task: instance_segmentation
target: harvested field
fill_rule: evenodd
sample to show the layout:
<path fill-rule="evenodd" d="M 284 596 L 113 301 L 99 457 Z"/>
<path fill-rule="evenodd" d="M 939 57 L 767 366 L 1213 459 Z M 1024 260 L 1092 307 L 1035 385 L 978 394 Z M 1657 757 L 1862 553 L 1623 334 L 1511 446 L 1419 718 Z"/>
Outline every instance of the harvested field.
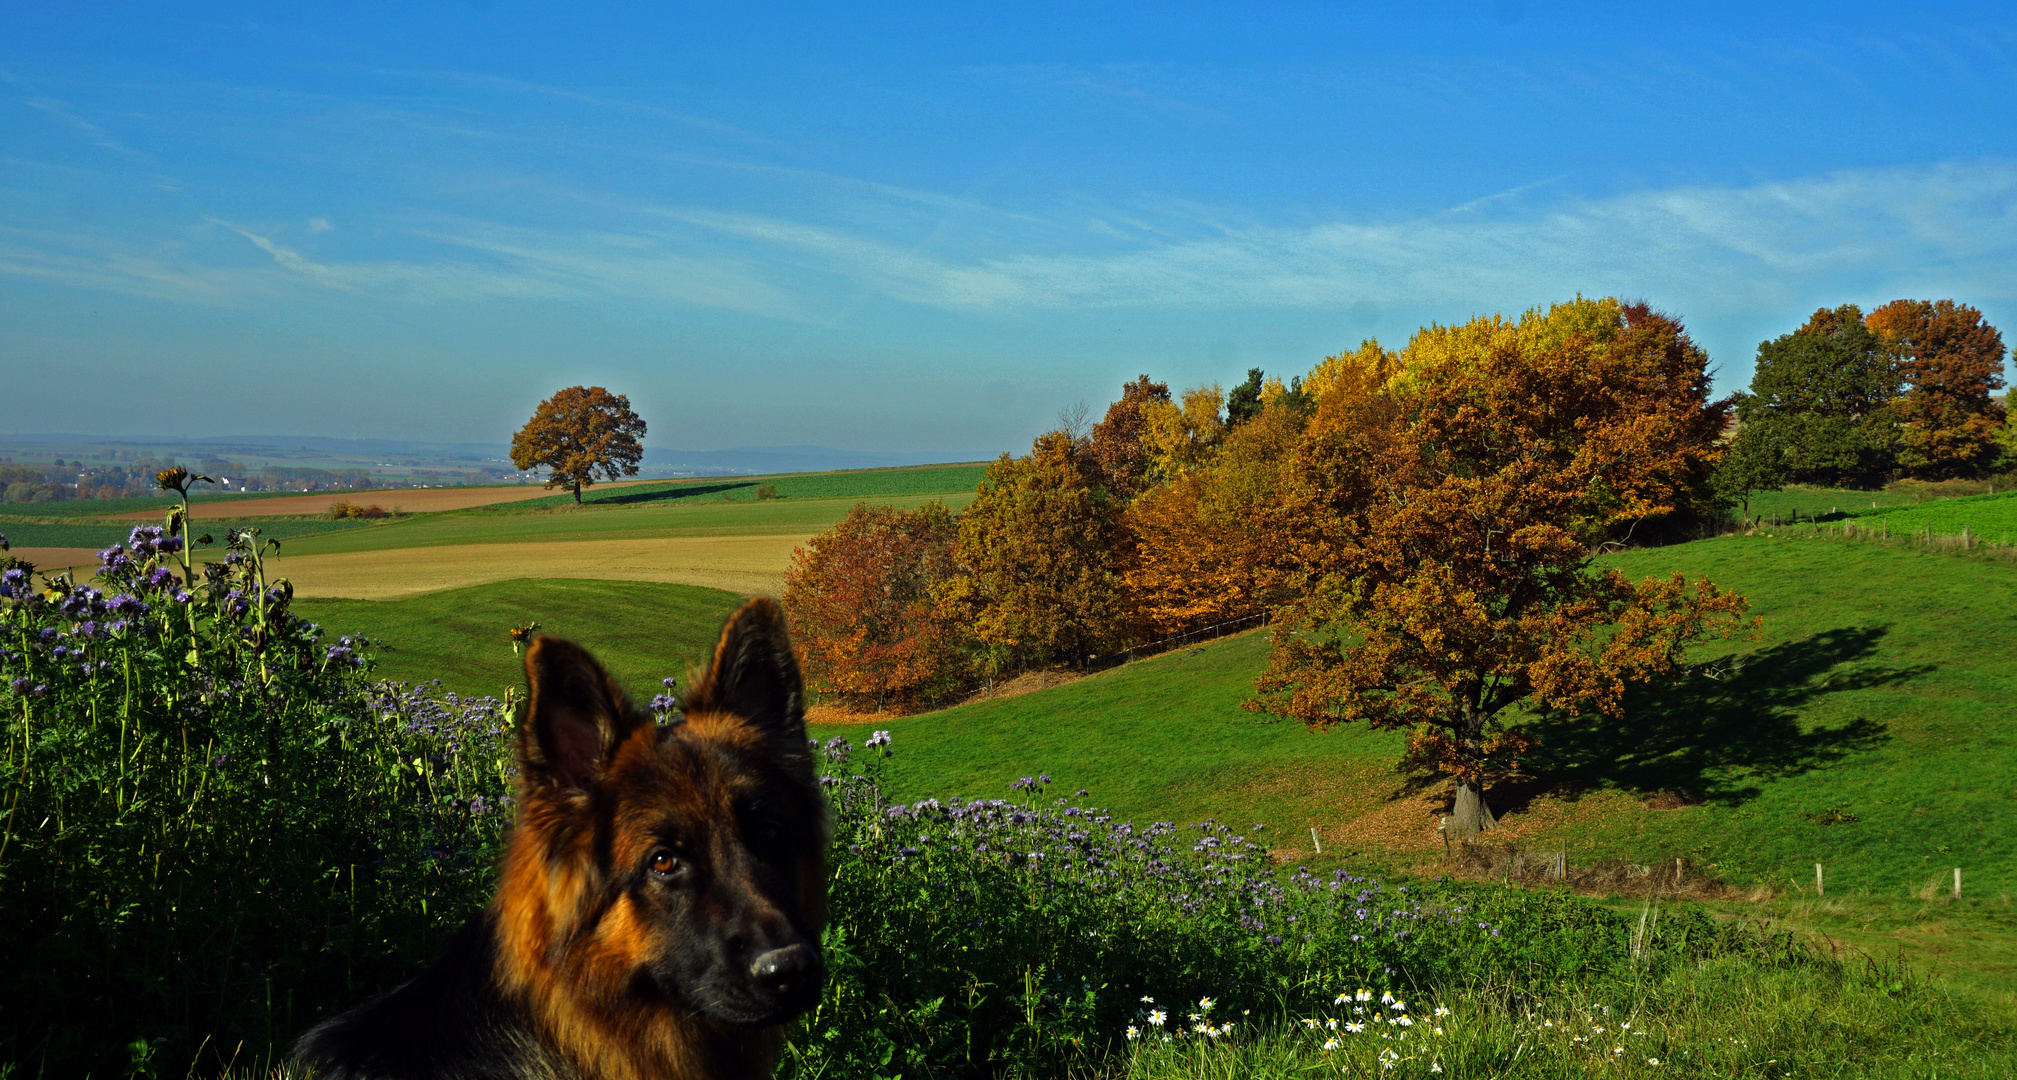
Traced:
<path fill-rule="evenodd" d="M 748 595 L 777 595 L 793 550 L 811 538 L 806 534 L 719 537 L 700 536 L 445 545 L 375 551 L 280 556 L 269 561 L 269 575 L 286 576 L 302 596 L 386 599 L 513 578 L 565 578 L 651 581 L 703 586 Z"/>
<path fill-rule="evenodd" d="M 535 484 L 494 486 L 387 489 L 356 492 L 315 492 L 292 497 L 196 502 L 191 505 L 192 521 L 253 516 L 291 516 L 328 514 L 332 503 L 346 502 L 414 513 L 454 510 L 551 497 L 554 491 Z M 158 522 L 163 514 L 158 508 L 113 516 L 117 520 Z M 663 481 L 627 481 L 597 485 L 593 490 L 626 487 Z"/>
<path fill-rule="evenodd" d="M 97 569 L 101 565 L 94 548 L 50 547 L 28 547 L 16 545 L 7 553 L 14 557 L 34 564 L 38 571 L 52 573 L 68 568 L 73 569 L 75 577 L 81 580 Z"/>

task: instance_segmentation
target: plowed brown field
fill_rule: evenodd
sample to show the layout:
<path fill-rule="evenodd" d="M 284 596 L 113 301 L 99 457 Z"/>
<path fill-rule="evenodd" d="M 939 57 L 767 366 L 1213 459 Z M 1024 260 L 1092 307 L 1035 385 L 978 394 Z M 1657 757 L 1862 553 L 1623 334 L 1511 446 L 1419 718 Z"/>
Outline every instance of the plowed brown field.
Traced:
<path fill-rule="evenodd" d="M 308 493 L 299 496 L 201 502 L 191 505 L 191 518 L 197 520 L 267 516 L 326 515 L 332 504 L 340 501 L 417 513 L 460 509 L 541 498 L 566 492 L 530 484 L 501 486 L 383 489 L 352 493 Z M 159 521 L 162 512 L 151 509 L 117 516 L 120 520 Z M 653 480 L 600 484 L 598 488 L 621 487 L 662 481 Z"/>
<path fill-rule="evenodd" d="M 269 576 L 284 576 L 292 582 L 298 595 L 379 599 L 519 577 L 637 580 L 699 585 L 751 595 L 779 595 L 792 551 L 811 538 L 808 534 L 771 536 L 681 537 L 445 545 L 378 551 L 282 556 L 268 561 Z"/>
<path fill-rule="evenodd" d="M 94 548 L 77 548 L 25 547 L 16 545 L 7 554 L 33 564 L 39 572 L 53 573 L 68 568 L 73 569 L 73 576 L 81 582 L 89 577 L 101 565 Z"/>

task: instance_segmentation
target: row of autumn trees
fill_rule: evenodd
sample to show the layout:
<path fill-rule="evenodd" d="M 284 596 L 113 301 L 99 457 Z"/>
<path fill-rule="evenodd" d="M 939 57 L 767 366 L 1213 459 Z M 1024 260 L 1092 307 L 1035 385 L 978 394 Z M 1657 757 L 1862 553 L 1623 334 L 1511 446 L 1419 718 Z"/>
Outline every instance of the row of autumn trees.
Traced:
<path fill-rule="evenodd" d="M 1710 518 L 1730 403 L 1710 401 L 1706 359 L 1677 321 L 1639 304 L 1580 299 L 1545 310 L 1421 330 L 1398 352 L 1370 341 L 1286 385 L 1255 372 L 1229 395 L 1210 385 L 1176 394 L 1142 376 L 1087 431 L 1070 424 L 1038 437 L 1027 455 L 996 460 L 964 513 L 863 506 L 797 554 L 785 590 L 810 677 L 823 691 L 866 706 L 940 699 L 988 677 L 1086 658 L 1127 644 L 1258 611 L 1273 612 L 1272 658 L 1249 707 L 1321 727 L 1356 721 L 1409 731 L 1408 767 L 1455 780 L 1453 829 L 1464 834 L 1493 824 L 1482 791 L 1491 779 L 1517 772 L 1527 741 L 1520 722 L 1537 711 L 1619 713 L 1626 686 L 1675 674 L 1687 643 L 1747 628 L 1744 599 L 1678 576 L 1634 583 L 1592 561 L 1608 543 Z"/>
<path fill-rule="evenodd" d="M 1898 477 L 1934 480 L 1977 477 L 2017 466 L 2017 428 L 1992 394 L 2003 386 L 2004 345 L 1999 330 L 1983 321 L 1977 309 L 1951 301 L 1897 300 L 1865 314 L 1854 305 L 1820 309 L 1795 331 L 1761 344 L 1750 392 L 1737 397 L 1738 429 L 1718 484 L 1732 500 L 1791 482 L 1869 488 Z"/>

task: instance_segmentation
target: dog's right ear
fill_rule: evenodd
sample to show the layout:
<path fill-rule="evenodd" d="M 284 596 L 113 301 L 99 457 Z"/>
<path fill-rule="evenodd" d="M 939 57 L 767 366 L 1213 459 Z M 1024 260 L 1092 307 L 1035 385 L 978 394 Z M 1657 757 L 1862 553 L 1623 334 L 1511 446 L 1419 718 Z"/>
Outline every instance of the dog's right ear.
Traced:
<path fill-rule="evenodd" d="M 527 716 L 518 736 L 521 770 L 528 783 L 575 790 L 587 790 L 596 782 L 618 744 L 649 719 L 637 713 L 598 662 L 579 646 L 561 639 L 543 636 L 534 641 L 524 657 L 529 694 Z"/>

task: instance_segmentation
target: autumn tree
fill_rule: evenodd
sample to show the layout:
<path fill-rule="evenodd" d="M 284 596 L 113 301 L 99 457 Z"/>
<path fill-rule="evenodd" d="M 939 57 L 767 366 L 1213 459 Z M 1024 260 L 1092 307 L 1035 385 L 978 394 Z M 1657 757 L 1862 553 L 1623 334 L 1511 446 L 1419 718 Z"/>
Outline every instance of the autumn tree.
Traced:
<path fill-rule="evenodd" d="M 1855 304 L 1817 311 L 1797 330 L 1760 344 L 1749 392 L 1738 396 L 1735 411 L 1741 425 L 1718 480 L 1728 496 L 1740 500 L 1753 491 L 1776 489 L 1788 482 L 1851 486 L 1876 485 L 1892 467 L 1897 447 L 1897 418 L 1890 406 L 1900 391 L 1900 376 L 1893 350 L 1867 327 Z"/>
<path fill-rule="evenodd" d="M 955 573 L 942 591 L 943 598 L 966 622 L 972 635 L 984 646 L 982 661 L 991 674 L 1061 661 L 1076 661 L 1113 645 L 1119 632 L 1119 576 L 1116 569 L 1120 502 L 1111 495 L 1088 460 L 1088 448 L 1062 431 L 1038 436 L 1029 454 L 1015 459 L 1005 454 L 990 466 L 973 502 L 959 518 Z"/>
<path fill-rule="evenodd" d="M 1999 330 L 1982 321 L 1979 310 L 1950 300 L 1931 301 L 1897 300 L 1873 310 L 1864 320 L 1869 330 L 1895 351 L 1905 390 L 1896 403 L 1900 442 L 1897 463 L 1910 476 L 1935 479 L 1971 475 L 1985 470 L 1997 457 L 1997 437 L 2004 417 L 1990 394 L 2004 385 L 2002 370 L 2005 352 Z"/>
<path fill-rule="evenodd" d="M 1110 405 L 1104 417 L 1092 428 L 1086 452 L 1088 465 L 1099 473 L 1105 485 L 1117 498 L 1131 498 L 1147 485 L 1150 455 L 1145 439 L 1147 427 L 1146 408 L 1171 401 L 1168 384 L 1151 381 L 1148 375 L 1144 374 L 1122 386 L 1122 396 Z"/>
<path fill-rule="evenodd" d="M 1220 386 L 1215 383 L 1186 389 L 1178 402 L 1165 401 L 1147 404 L 1143 409 L 1145 425 L 1143 440 L 1148 456 L 1148 475 L 1152 480 L 1166 481 L 1208 461 L 1223 439 L 1228 428 L 1222 411 L 1226 398 Z"/>
<path fill-rule="evenodd" d="M 576 386 L 561 390 L 540 404 L 525 426 L 513 437 L 511 460 L 518 470 L 548 469 L 547 487 L 569 487 L 580 505 L 582 489 L 601 479 L 614 480 L 637 473 L 642 454 L 641 440 L 646 434 L 646 423 L 632 411 L 626 395 L 613 395 L 603 388 Z"/>
<path fill-rule="evenodd" d="M 1147 636 L 1164 636 L 1262 611 L 1283 599 L 1278 593 L 1284 550 L 1270 517 L 1280 492 L 1280 476 L 1301 435 L 1304 418 L 1295 401 L 1276 399 L 1229 432 L 1211 462 L 1146 491 L 1124 510 L 1123 577 L 1130 626 Z"/>
<path fill-rule="evenodd" d="M 1678 576 L 1635 583 L 1596 562 L 1597 542 L 1621 524 L 1672 513 L 1715 462 L 1721 411 L 1709 402 L 1705 358 L 1674 320 L 1637 305 L 1582 299 L 1510 320 L 1494 316 L 1418 332 L 1379 388 L 1333 408 L 1332 422 L 1305 435 L 1287 471 L 1279 523 L 1289 537 L 1295 600 L 1277 609 L 1270 665 L 1250 706 L 1324 728 L 1349 721 L 1410 732 L 1404 767 L 1454 780 L 1453 834 L 1469 835 L 1496 823 L 1483 795 L 1487 780 L 1515 769 L 1529 743 L 1515 720 L 1532 708 L 1621 715 L 1625 688 L 1675 674 L 1689 642 L 1740 629 L 1744 598 Z"/>
<path fill-rule="evenodd" d="M 962 631 L 936 594 L 953 575 L 957 525 L 943 504 L 933 503 L 913 510 L 857 504 L 842 521 L 795 551 L 785 576 L 783 602 L 792 624 L 810 686 L 854 704 L 876 707 L 934 701 L 957 689 L 963 672 Z"/>

